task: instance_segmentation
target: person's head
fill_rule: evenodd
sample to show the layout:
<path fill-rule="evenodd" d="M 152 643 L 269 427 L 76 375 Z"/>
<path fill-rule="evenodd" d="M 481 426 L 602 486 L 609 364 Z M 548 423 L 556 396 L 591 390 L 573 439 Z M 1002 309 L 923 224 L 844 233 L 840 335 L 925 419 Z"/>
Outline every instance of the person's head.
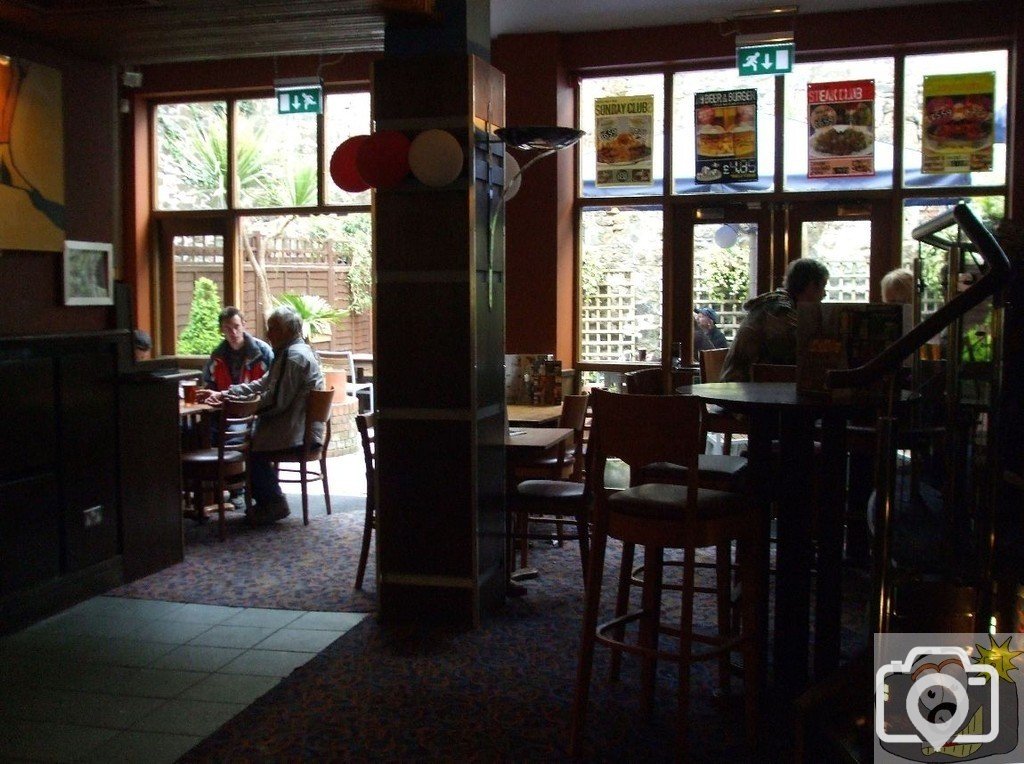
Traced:
<path fill-rule="evenodd" d="M 785 274 L 783 287 L 792 297 L 797 302 L 821 302 L 825 295 L 825 290 L 829 276 L 829 272 L 826 266 L 820 261 L 810 258 L 801 258 L 791 262 Z"/>
<path fill-rule="evenodd" d="M 716 312 L 709 306 L 705 306 L 694 310 L 698 325 L 706 331 L 711 329 L 717 324 L 718 316 Z"/>
<path fill-rule="evenodd" d="M 136 328 L 133 332 L 133 340 L 134 356 L 136 361 L 143 360 L 148 357 L 152 347 L 152 339 L 148 332 Z"/>
<path fill-rule="evenodd" d="M 267 320 L 267 339 L 275 350 L 285 346 L 301 335 L 302 322 L 300 317 L 294 309 L 288 306 L 278 306 L 269 316 Z"/>
<path fill-rule="evenodd" d="M 884 303 L 909 304 L 913 303 L 914 289 L 914 277 L 912 272 L 904 268 L 899 268 L 886 273 L 880 282 L 881 292 L 881 298 Z"/>
<path fill-rule="evenodd" d="M 243 346 L 246 326 L 244 316 L 238 308 L 233 306 L 228 306 L 222 310 L 219 316 L 219 324 L 220 332 L 233 350 L 238 350 Z"/>

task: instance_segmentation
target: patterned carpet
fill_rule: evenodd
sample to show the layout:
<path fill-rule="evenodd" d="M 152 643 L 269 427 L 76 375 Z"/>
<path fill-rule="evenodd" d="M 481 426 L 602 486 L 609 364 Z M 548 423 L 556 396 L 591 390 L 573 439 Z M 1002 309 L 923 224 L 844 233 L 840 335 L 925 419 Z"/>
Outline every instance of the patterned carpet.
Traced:
<path fill-rule="evenodd" d="M 320 611 L 369 612 L 377 608 L 374 590 L 375 556 L 371 549 L 364 593 L 352 590 L 362 535 L 365 498 L 357 496 L 332 496 L 332 514 L 327 517 L 322 496 L 310 495 L 310 526 L 303 526 L 300 497 L 290 495 L 291 516 L 270 526 L 249 528 L 240 512 L 227 513 L 228 531 L 225 542 L 218 541 L 216 518 L 202 525 L 185 520 L 186 549 L 183 562 L 109 592 L 116 596 L 207 604 Z"/>
<path fill-rule="evenodd" d="M 567 759 L 567 727 L 582 612 L 582 595 L 577 546 L 571 542 L 561 549 L 537 541 L 529 563 L 540 571 L 525 597 L 510 600 L 475 631 L 458 631 L 421 624 L 406 626 L 383 625 L 372 615 L 187 754 L 182 761 L 558 761 Z M 357 495 L 333 498 L 334 514 L 325 516 L 322 499 L 311 498 L 311 524 L 303 527 L 297 497 L 291 497 L 292 516 L 268 528 L 249 529 L 239 516 L 231 517 L 227 542 L 217 542 L 216 524 L 186 524 L 187 544 L 185 562 L 111 592 L 120 596 L 218 604 L 318 610 L 374 612 L 376 605 L 372 553 L 365 594 L 351 591 L 362 528 L 363 499 Z M 649 718 L 639 709 L 637 662 L 626 658 L 621 682 L 607 683 L 607 651 L 598 648 L 587 723 L 587 761 L 661 761 L 676 758 L 673 729 L 677 675 L 669 666 L 659 667 L 655 713 Z M 795 725 L 784 704 L 770 703 L 762 732 L 763 749 L 752 755 L 742 733 L 742 681 L 732 680 L 730 693 L 719 693 L 714 663 L 696 664 L 691 677 L 690 761 L 768 761 L 783 758 Z M 867 643 L 863 627 L 866 586 L 863 576 L 850 572 L 844 583 L 849 594 L 844 611 L 844 658 Z M 695 607 L 695 620 L 708 629 L 714 618 L 711 597 Z M 606 588 L 617 574 L 617 550 L 610 546 Z"/>

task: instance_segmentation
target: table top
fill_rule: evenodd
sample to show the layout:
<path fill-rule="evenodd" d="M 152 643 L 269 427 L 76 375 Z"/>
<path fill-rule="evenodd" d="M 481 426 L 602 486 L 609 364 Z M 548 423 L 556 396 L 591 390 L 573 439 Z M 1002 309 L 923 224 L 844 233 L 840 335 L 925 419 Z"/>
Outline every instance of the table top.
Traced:
<path fill-rule="evenodd" d="M 505 447 L 515 449 L 533 449 L 546 450 L 555 446 L 560 442 L 572 438 L 575 431 L 571 428 L 533 427 L 515 427 L 508 430 L 505 437 Z"/>
<path fill-rule="evenodd" d="M 507 408 L 508 420 L 511 424 L 534 425 L 556 424 L 561 414 L 561 405 L 534 405 L 508 404 Z"/>
<path fill-rule="evenodd" d="M 218 407 L 203 403 L 186 403 L 182 400 L 179 400 L 179 414 L 182 416 L 190 416 L 218 410 Z"/>
<path fill-rule="evenodd" d="M 738 410 L 776 409 L 783 408 L 812 411 L 831 410 L 859 410 L 872 409 L 885 404 L 883 400 L 860 391 L 848 390 L 838 390 L 828 394 L 798 392 L 795 382 L 774 383 L 754 382 L 718 382 L 679 387 L 675 390 L 681 394 L 694 396 L 702 400 Z"/>

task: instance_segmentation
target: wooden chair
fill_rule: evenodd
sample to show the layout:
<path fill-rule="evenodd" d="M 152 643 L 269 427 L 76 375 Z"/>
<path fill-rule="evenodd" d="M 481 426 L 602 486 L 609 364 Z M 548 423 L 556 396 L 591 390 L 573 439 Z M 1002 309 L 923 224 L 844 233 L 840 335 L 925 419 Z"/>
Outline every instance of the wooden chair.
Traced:
<path fill-rule="evenodd" d="M 584 484 L 584 441 L 589 395 L 565 395 L 559 426 L 574 429 L 571 462 L 567 462 L 568 449 L 561 445 L 557 455 L 545 458 L 524 468 L 525 474 L 540 474 L 549 476 L 529 478 L 518 483 L 515 492 L 510 498 L 507 510 L 511 517 L 510 535 L 513 542 L 519 541 L 520 567 L 528 565 L 528 544 L 531 539 L 556 540 L 559 545 L 566 540 L 577 540 L 580 545 L 581 565 L 585 575 L 589 544 L 589 491 Z M 530 525 L 555 525 L 555 537 L 535 530 Z M 564 530 L 567 525 L 576 530 L 566 537 Z M 516 477 L 523 475 L 517 467 Z"/>
<path fill-rule="evenodd" d="M 743 495 L 699 488 L 697 464 L 701 403 L 690 396 L 619 395 L 599 390 L 592 392 L 594 419 L 588 469 L 602 475 L 608 458 L 622 459 L 630 468 L 631 487 L 612 492 L 594 488 L 592 548 L 590 552 L 581 643 L 571 717 L 570 756 L 576 758 L 583 755 L 583 737 L 595 647 L 599 643 L 617 652 L 638 655 L 642 660 L 641 681 L 644 705 L 649 711 L 653 703 L 657 660 L 670 660 L 679 664 L 678 709 L 679 758 L 685 760 L 686 722 L 688 714 L 690 665 L 696 661 L 741 648 L 743 652 L 747 730 L 751 738 L 756 736 L 761 668 L 756 604 L 761 596 L 758 571 L 761 527 L 757 506 Z M 696 635 L 692 626 L 696 548 L 726 545 L 734 539 L 738 544 L 740 582 L 744 590 L 741 634 Z M 619 600 L 613 620 L 598 625 L 606 549 L 609 538 L 644 547 L 645 568 L 640 610 L 628 611 Z M 670 588 L 662 581 L 663 553 L 666 548 L 683 550 L 682 611 L 678 628 L 662 623 L 660 616 L 662 592 Z M 637 479 L 643 466 L 659 461 L 686 466 L 688 485 L 640 484 Z M 660 634 L 678 639 L 678 651 L 659 648 Z M 727 595 L 722 578 L 717 583 L 719 608 Z M 707 644 L 712 648 L 695 654 L 694 643 Z M 728 579 L 727 562 L 721 561 L 719 567 Z M 719 628 L 729 623 L 719 612 Z"/>
<path fill-rule="evenodd" d="M 364 460 L 366 479 L 366 499 L 363 534 L 354 587 L 361 590 L 368 560 L 372 534 L 376 521 L 375 446 L 375 435 L 376 419 L 375 414 L 356 415 L 356 423 L 360 438 Z"/>
<path fill-rule="evenodd" d="M 705 414 L 702 420 L 702 435 L 706 441 L 708 433 L 719 433 L 723 435 L 722 454 L 731 454 L 732 435 L 747 435 L 747 429 L 746 422 L 716 405 L 706 405 Z M 727 348 L 700 350 L 699 357 L 700 373 L 702 382 L 716 382 L 720 381 L 721 372 L 728 352 Z"/>
<path fill-rule="evenodd" d="M 298 455 L 292 450 L 271 453 L 267 456 L 277 466 L 279 483 L 301 483 L 302 508 L 304 525 L 309 525 L 308 498 L 308 482 L 322 480 L 327 515 L 331 515 L 331 508 L 327 468 L 327 455 L 331 434 L 331 417 L 334 388 L 327 390 L 312 390 L 307 394 L 305 427 L 303 441 Z M 316 424 L 322 424 L 324 428 L 322 438 L 316 436 Z M 319 464 L 316 470 L 312 469 L 308 466 L 311 461 Z M 297 464 L 297 467 L 282 467 L 281 464 Z M 284 473 L 290 477 L 281 477 L 281 473 Z"/>
<path fill-rule="evenodd" d="M 246 509 L 251 510 L 251 490 L 248 467 L 248 457 L 259 401 L 241 401 L 225 400 L 216 427 L 216 446 L 188 451 L 181 455 L 182 481 L 192 493 L 193 508 L 190 514 L 197 522 L 205 521 L 207 515 L 206 494 L 212 489 L 218 517 L 218 534 L 222 542 L 226 537 L 225 511 L 233 506 L 224 499 L 226 490 L 244 488 Z"/>
<path fill-rule="evenodd" d="M 632 394 L 665 394 L 665 380 L 664 371 L 660 368 L 645 368 L 624 373 L 626 392 Z"/>

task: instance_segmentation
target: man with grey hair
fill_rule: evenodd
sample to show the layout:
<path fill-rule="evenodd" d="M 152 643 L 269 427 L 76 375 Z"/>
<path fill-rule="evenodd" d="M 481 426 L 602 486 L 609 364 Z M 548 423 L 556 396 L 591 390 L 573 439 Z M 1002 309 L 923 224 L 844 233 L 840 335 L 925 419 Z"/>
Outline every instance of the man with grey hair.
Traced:
<path fill-rule="evenodd" d="M 300 316 L 290 307 L 282 306 L 274 310 L 267 319 L 267 338 L 274 350 L 274 359 L 268 374 L 255 381 L 232 385 L 223 391 L 208 393 L 204 400 L 217 405 L 223 398 L 258 396 L 261 402 L 249 460 L 254 506 L 248 517 L 249 523 L 257 525 L 271 523 L 289 515 L 289 507 L 280 486 L 269 454 L 290 450 L 300 453 L 304 434 L 307 396 L 309 390 L 324 390 L 324 380 L 317 357 L 302 337 Z M 322 440 L 324 433 L 321 424 L 319 436 Z"/>

